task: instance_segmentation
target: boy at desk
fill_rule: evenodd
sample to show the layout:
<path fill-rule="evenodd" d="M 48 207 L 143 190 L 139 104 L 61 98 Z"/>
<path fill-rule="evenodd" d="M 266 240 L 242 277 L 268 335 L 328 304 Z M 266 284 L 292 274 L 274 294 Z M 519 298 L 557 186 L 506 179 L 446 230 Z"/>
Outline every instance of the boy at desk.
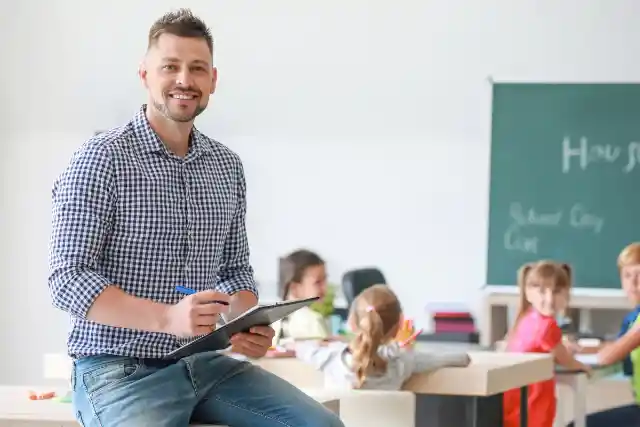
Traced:
<path fill-rule="evenodd" d="M 613 342 L 605 345 L 597 355 L 598 363 L 605 365 L 616 363 L 622 361 L 625 375 L 630 376 L 636 403 L 631 405 L 616 408 L 588 416 L 587 423 L 589 427 L 616 425 L 616 427 L 640 426 L 640 278 L 640 243 L 633 243 L 622 250 L 618 258 L 618 266 L 622 287 L 627 297 L 636 308 L 625 317 L 617 339 Z"/>

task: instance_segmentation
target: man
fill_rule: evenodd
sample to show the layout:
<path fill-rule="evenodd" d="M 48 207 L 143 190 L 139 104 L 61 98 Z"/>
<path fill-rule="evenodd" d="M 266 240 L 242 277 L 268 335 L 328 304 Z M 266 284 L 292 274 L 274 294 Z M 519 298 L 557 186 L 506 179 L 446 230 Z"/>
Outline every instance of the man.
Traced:
<path fill-rule="evenodd" d="M 74 409 L 78 422 L 86 426 L 187 426 L 189 422 L 228 424 L 233 427 L 304 426 L 330 427 L 343 425 L 335 415 L 288 383 L 250 364 L 210 351 L 172 362 L 161 357 L 198 335 L 210 332 L 227 306 L 212 301 L 228 302 L 230 311 L 240 312 L 258 303 L 245 228 L 245 180 L 241 161 L 235 153 L 193 128 L 194 119 L 205 109 L 216 87 L 217 71 L 213 64 L 213 40 L 205 24 L 188 10 L 182 9 L 159 18 L 150 29 L 148 50 L 138 73 L 148 92 L 148 101 L 128 124 L 90 138 L 75 154 L 54 185 L 49 285 L 54 305 L 70 314 L 72 321 L 67 350 L 74 361 L 72 381 Z M 274 331 L 266 326 L 232 337 L 232 351 L 251 357 L 262 357 L 270 345 Z M 184 297 L 175 291 L 177 285 L 196 289 L 197 293 Z"/>

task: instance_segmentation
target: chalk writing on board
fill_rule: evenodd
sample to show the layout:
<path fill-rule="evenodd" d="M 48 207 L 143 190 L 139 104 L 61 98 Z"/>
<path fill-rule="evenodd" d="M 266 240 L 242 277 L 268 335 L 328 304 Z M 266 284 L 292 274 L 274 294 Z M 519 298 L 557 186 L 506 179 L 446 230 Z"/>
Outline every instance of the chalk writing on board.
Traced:
<path fill-rule="evenodd" d="M 520 225 L 535 225 L 548 226 L 559 225 L 561 221 L 563 213 L 562 211 L 550 212 L 537 212 L 534 207 L 525 210 L 521 203 L 511 203 L 509 212 L 511 220 Z"/>
<path fill-rule="evenodd" d="M 569 215 L 571 227 L 579 229 L 591 229 L 594 233 L 599 234 L 604 226 L 604 219 L 590 212 L 583 206 L 578 203 L 571 208 Z"/>
<path fill-rule="evenodd" d="M 505 231 L 503 238 L 503 245 L 506 250 L 533 254 L 537 254 L 543 242 L 540 236 L 535 232 L 543 228 L 557 228 L 565 224 L 580 232 L 589 232 L 595 234 L 601 233 L 605 222 L 603 218 L 592 212 L 585 206 L 579 203 L 573 204 L 570 208 L 565 210 L 561 209 L 545 212 L 532 207 L 526 207 L 521 203 L 515 202 L 510 204 L 509 209 L 510 224 Z"/>
<path fill-rule="evenodd" d="M 538 253 L 539 238 L 532 235 L 526 235 L 517 223 L 512 223 L 507 229 L 504 235 L 504 246 L 507 251 L 515 251 L 536 254 Z"/>
<path fill-rule="evenodd" d="M 640 163 L 640 142 L 631 142 L 628 147 L 628 160 L 627 164 L 624 169 L 625 172 L 631 172 L 636 166 L 636 165 Z"/>
<path fill-rule="evenodd" d="M 621 163 L 621 172 L 628 173 L 632 171 L 638 166 L 640 166 L 640 142 L 635 141 L 628 143 L 626 147 L 622 147 L 609 144 L 590 144 L 586 137 L 582 137 L 577 141 L 572 141 L 569 137 L 565 137 L 562 142 L 562 173 L 569 173 L 572 169 L 585 170 L 592 164 L 601 163 L 608 164 Z"/>

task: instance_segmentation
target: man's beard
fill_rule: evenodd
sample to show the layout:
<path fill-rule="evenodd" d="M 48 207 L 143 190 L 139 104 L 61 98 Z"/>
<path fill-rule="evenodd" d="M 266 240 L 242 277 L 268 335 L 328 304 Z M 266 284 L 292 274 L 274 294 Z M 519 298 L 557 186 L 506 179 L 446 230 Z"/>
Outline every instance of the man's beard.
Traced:
<path fill-rule="evenodd" d="M 198 104 L 192 114 L 187 115 L 185 114 L 176 114 L 172 113 L 166 103 L 161 103 L 152 99 L 154 108 L 158 111 L 164 116 L 169 119 L 176 122 L 181 122 L 183 123 L 192 121 L 206 109 L 206 105 L 202 106 L 203 105 Z"/>

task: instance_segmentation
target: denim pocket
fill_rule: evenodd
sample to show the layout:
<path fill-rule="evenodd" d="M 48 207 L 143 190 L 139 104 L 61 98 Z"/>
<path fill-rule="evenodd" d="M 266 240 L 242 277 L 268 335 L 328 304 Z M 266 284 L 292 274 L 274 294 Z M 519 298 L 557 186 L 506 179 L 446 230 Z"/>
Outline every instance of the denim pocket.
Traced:
<path fill-rule="evenodd" d="M 98 392 L 110 389 L 125 381 L 125 380 L 133 375 L 138 371 L 140 364 L 134 359 L 128 360 L 119 360 L 105 363 L 87 371 L 82 374 L 82 379 L 87 395 L 92 396 Z"/>

